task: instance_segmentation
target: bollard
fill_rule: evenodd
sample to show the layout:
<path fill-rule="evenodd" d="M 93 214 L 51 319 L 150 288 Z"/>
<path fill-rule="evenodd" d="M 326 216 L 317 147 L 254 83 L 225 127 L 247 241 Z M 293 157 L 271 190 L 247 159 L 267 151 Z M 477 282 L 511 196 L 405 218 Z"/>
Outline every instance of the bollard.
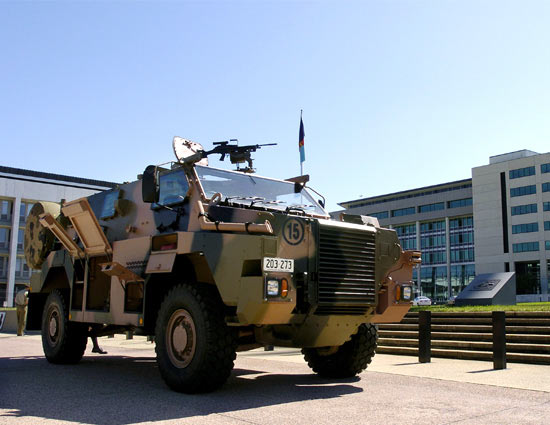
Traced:
<path fill-rule="evenodd" d="M 419 311 L 419 345 L 418 349 L 419 361 L 421 363 L 427 363 L 431 362 L 431 311 Z"/>
<path fill-rule="evenodd" d="M 495 370 L 500 369 L 506 369 L 506 319 L 504 311 L 493 311 L 492 314 L 493 342 L 493 367 Z"/>
<path fill-rule="evenodd" d="M 127 331 L 126 334 L 126 339 L 129 340 L 133 339 L 133 335 L 134 335 L 132 331 Z"/>

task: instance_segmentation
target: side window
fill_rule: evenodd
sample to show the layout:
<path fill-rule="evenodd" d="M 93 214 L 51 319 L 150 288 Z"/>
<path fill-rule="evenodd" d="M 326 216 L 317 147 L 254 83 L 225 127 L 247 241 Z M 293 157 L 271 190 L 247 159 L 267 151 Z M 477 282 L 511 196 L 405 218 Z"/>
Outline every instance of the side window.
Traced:
<path fill-rule="evenodd" d="M 184 171 L 179 170 L 174 172 L 168 173 L 160 176 L 159 183 L 159 188 L 160 192 L 158 204 L 168 206 L 180 203 L 184 200 L 187 195 L 189 185 Z"/>
<path fill-rule="evenodd" d="M 119 199 L 120 193 L 119 189 L 106 194 L 104 198 L 103 206 L 101 212 L 100 218 L 104 220 L 105 219 L 111 218 L 116 215 L 116 211 L 115 207 L 116 201 Z"/>

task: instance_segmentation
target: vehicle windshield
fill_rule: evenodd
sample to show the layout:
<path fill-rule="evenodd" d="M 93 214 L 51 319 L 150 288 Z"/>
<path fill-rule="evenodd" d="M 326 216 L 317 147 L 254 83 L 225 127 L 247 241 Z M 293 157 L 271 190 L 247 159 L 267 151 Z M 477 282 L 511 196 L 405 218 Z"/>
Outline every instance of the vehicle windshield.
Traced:
<path fill-rule="evenodd" d="M 282 210 L 294 210 L 323 215 L 328 215 L 308 192 L 306 188 L 295 194 L 295 183 L 269 179 L 248 174 L 194 165 L 206 197 L 210 198 L 216 193 L 221 193 L 222 200 L 248 206 L 259 206 L 267 208 Z"/>

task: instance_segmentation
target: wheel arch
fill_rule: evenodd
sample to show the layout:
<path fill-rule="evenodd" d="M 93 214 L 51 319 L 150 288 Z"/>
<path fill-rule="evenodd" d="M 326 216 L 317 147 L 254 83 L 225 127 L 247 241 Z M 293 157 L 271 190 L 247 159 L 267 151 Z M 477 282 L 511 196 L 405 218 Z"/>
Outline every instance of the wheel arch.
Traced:
<path fill-rule="evenodd" d="M 69 303 L 70 287 L 70 280 L 66 266 L 57 266 L 49 269 L 42 283 L 40 292 L 30 294 L 27 317 L 27 330 L 40 330 L 42 325 L 42 316 L 47 296 L 54 290 L 58 289 Z"/>
<path fill-rule="evenodd" d="M 153 335 L 154 332 L 160 306 L 166 295 L 173 287 L 184 282 L 191 284 L 205 284 L 215 286 L 214 278 L 205 257 L 200 253 L 192 253 L 188 254 L 181 254 L 176 256 L 171 272 L 167 273 L 154 273 L 150 274 L 146 281 L 145 287 L 144 320 L 144 327 L 147 334 Z M 219 292 L 216 287 L 216 292 Z"/>

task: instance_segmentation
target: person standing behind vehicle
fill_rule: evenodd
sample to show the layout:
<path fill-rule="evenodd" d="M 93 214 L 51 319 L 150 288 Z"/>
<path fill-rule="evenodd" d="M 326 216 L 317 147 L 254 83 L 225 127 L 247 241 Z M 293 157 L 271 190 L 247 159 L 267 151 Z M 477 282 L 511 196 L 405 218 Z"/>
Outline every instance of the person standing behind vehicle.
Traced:
<path fill-rule="evenodd" d="M 26 319 L 28 300 L 29 286 L 22 290 L 18 292 L 16 296 L 15 301 L 17 312 L 17 336 L 23 336 L 24 332 Z"/>

